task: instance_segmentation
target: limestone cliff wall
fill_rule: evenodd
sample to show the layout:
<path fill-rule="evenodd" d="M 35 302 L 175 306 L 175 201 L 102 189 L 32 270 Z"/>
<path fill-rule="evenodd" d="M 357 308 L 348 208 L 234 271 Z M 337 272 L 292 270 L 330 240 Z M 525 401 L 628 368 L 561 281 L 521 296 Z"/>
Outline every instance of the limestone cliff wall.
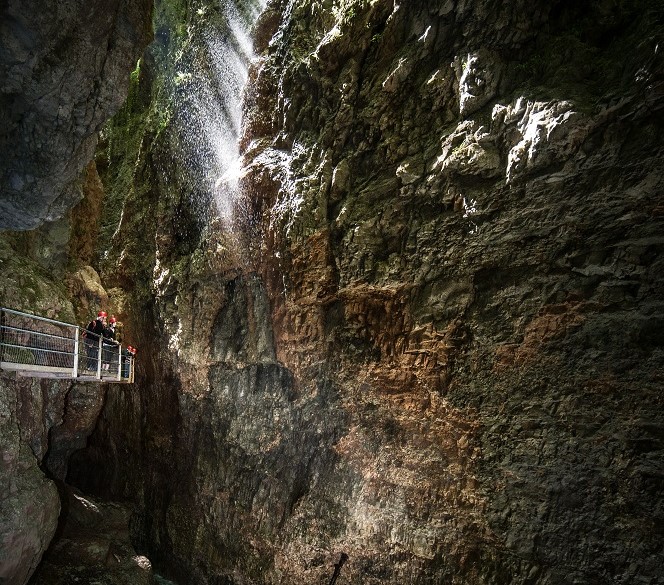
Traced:
<path fill-rule="evenodd" d="M 275 583 L 326 582 L 342 552 L 350 556 L 341 573 L 348 583 L 655 583 L 662 577 L 662 468 L 662 145 L 661 8 L 657 3 L 424 1 L 271 1 L 255 31 L 260 59 L 253 67 L 246 105 L 244 201 L 234 231 L 212 217 L 195 182 L 195 161 L 185 156 L 168 77 L 187 80 L 184 63 L 205 63 L 200 31 L 224 29 L 207 3 L 165 3 L 156 44 L 146 57 L 129 100 L 109 134 L 101 174 L 108 195 L 119 205 L 103 272 L 111 285 L 123 290 L 134 316 L 130 325 L 141 353 L 138 392 L 122 391 L 109 397 L 89 446 L 72 457 L 67 479 L 87 491 L 134 500 L 133 536 L 140 550 L 181 583 Z"/>
<path fill-rule="evenodd" d="M 2 115 L 0 131 L 0 230 L 26 230 L 45 224 L 41 230 L 0 234 L 0 305 L 70 322 L 84 323 L 108 296 L 92 266 L 94 252 L 91 248 L 99 207 L 99 192 L 93 196 L 94 165 L 80 182 L 81 171 L 91 160 L 100 126 L 125 100 L 128 76 L 151 36 L 151 2 L 37 2 L 9 0 L 0 7 L 0 100 Z M 55 482 L 65 479 L 69 454 L 84 447 L 101 411 L 106 391 L 98 385 L 86 386 L 59 381 L 33 380 L 0 373 L 0 583 L 23 585 L 33 574 L 58 526 L 61 504 Z M 87 211 L 78 222 L 67 212 L 85 192 Z"/>
<path fill-rule="evenodd" d="M 27 583 L 49 545 L 58 525 L 61 507 L 56 481 L 65 479 L 69 455 L 86 445 L 87 437 L 92 433 L 104 402 L 105 390 L 98 384 L 87 385 L 64 381 L 24 378 L 2 372 L 0 376 L 0 444 L 2 451 L 0 466 L 0 582 L 15 585 Z M 3 239 L 0 243 L 0 263 L 3 273 L 0 283 L 0 296 L 2 306 L 18 307 L 38 314 L 71 322 L 75 321 L 74 310 L 65 287 L 54 283 L 50 273 Z"/>
<path fill-rule="evenodd" d="M 77 182 L 81 171 L 92 158 L 100 126 L 119 108 L 126 96 L 127 72 L 131 70 L 151 36 L 151 0 L 135 2 L 116 0 L 92 2 L 81 0 L 39 2 L 30 0 L 11 0 L 3 3 L 0 15 L 0 77 L 3 81 L 0 93 L 3 115 L 0 124 L 0 175 L 2 186 L 0 193 L 0 229 L 31 229 L 62 216 L 82 197 Z"/>
<path fill-rule="evenodd" d="M 316 2 L 274 3 L 264 17 L 264 57 L 256 70 L 246 136 L 250 195 L 262 199 L 261 268 L 272 303 L 277 358 L 293 371 L 303 397 L 317 393 L 310 381 L 321 362 L 334 365 L 331 374 L 345 418 L 341 435 L 330 448 L 337 458 L 325 484 L 344 478 L 334 496 L 334 525 L 319 529 L 324 490 L 311 489 L 286 523 L 275 566 L 286 567 L 293 580 L 310 578 L 323 551 L 345 550 L 352 560 L 345 569 L 351 582 L 567 583 L 572 582 L 656 580 L 663 570 L 656 552 L 661 545 L 661 401 L 661 279 L 662 63 L 655 40 L 661 36 L 661 9 L 655 5 L 608 4 L 441 2 L 346 2 L 327 10 Z"/>

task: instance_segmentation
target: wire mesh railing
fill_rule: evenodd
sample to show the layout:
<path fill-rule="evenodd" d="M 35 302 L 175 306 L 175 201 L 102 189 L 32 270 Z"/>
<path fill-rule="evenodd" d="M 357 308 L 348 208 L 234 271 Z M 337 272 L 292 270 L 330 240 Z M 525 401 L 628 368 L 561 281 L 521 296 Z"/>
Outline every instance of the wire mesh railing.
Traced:
<path fill-rule="evenodd" d="M 85 330 L 78 326 L 0 307 L 0 369 L 14 371 L 24 376 L 45 377 L 67 377 L 110 382 L 134 382 L 134 356 L 125 348 L 115 341 Z"/>

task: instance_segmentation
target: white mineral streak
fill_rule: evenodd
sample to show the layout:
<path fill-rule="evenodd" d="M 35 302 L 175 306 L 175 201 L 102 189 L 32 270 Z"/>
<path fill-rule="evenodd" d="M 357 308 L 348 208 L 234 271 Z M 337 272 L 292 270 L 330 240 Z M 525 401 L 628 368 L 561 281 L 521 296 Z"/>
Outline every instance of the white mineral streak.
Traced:
<path fill-rule="evenodd" d="M 582 136 L 586 134 L 588 123 L 581 114 L 573 110 L 573 104 L 567 101 L 545 102 L 525 102 L 521 98 L 512 106 L 508 106 L 504 114 L 505 123 L 510 122 L 523 112 L 522 116 L 516 125 L 521 139 L 508 153 L 506 173 L 506 180 L 509 184 L 514 178 L 538 168 L 543 168 L 558 160 L 571 157 Z M 494 109 L 494 118 L 502 112 L 497 105 Z"/>
<path fill-rule="evenodd" d="M 589 128 L 589 120 L 574 109 L 571 101 L 537 102 L 519 98 L 509 105 L 497 104 L 493 107 L 490 127 L 471 119 L 461 121 L 454 131 L 444 136 L 441 141 L 441 152 L 432 166 L 432 172 L 453 173 L 467 176 L 496 177 L 504 175 L 507 183 L 557 162 L 571 159 Z M 509 130 L 512 147 L 502 148 L 498 146 L 509 142 L 504 137 Z"/>

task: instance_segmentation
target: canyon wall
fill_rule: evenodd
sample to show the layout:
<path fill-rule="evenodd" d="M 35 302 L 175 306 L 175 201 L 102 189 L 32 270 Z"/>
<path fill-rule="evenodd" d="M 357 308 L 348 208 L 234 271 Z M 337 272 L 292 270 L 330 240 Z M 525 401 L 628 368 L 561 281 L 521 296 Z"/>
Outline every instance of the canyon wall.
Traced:
<path fill-rule="evenodd" d="M 104 187 L 103 211 L 94 262 L 106 289 L 123 304 L 126 332 L 139 349 L 138 384 L 109 391 L 86 447 L 58 459 L 67 482 L 86 492 L 134 504 L 131 531 L 135 548 L 179 584 L 328 583 L 342 552 L 349 556 L 340 578 L 346 583 L 659 583 L 662 567 L 662 323 L 662 166 L 662 10 L 658 2 L 531 2 L 339 0 L 273 0 L 259 19 L 245 103 L 243 197 L 232 219 L 218 217 L 214 196 L 201 186 L 209 164 L 192 146 L 186 107 L 200 79 L 212 76 L 209 35 L 230 36 L 224 5 L 210 2 L 175 0 L 156 6 L 155 41 L 132 75 L 128 102 L 104 131 L 87 183 Z M 91 257 L 88 232 L 79 222 L 78 250 Z M 246 16 L 255 5 L 237 2 L 233 7 Z"/>
<path fill-rule="evenodd" d="M 350 582 L 554 583 L 655 582 L 661 578 L 662 406 L 662 112 L 661 7 L 654 3 L 555 3 L 415 2 L 344 2 L 329 8 L 307 1 L 275 4 L 264 15 L 259 40 L 263 56 L 255 71 L 246 128 L 247 192 L 256 200 L 261 227 L 257 255 L 272 307 L 277 359 L 292 371 L 298 386 L 296 404 L 316 397 L 315 375 L 325 363 L 336 394 L 326 409 L 344 412 L 334 441 L 317 449 L 334 455 L 333 469 L 319 470 L 283 527 L 275 563 L 293 582 L 321 578 L 318 563 L 343 549 L 351 559 L 343 570 Z"/>
<path fill-rule="evenodd" d="M 131 71 L 151 35 L 151 1 L 108 0 L 93 2 L 82 0 L 50 0 L 46 2 L 31 0 L 7 0 L 0 11 L 0 76 L 3 81 L 0 93 L 3 115 L 0 124 L 0 229 L 30 229 L 63 216 L 82 196 L 78 182 L 81 171 L 93 156 L 98 132 L 104 122 L 121 106 L 127 92 L 127 71 Z"/>
<path fill-rule="evenodd" d="M 655 583 L 662 573 L 661 549 L 662 219 L 662 147 L 661 6 L 635 3 L 499 2 L 318 2 L 303 0 L 269 3 L 256 28 L 256 52 L 245 103 L 243 199 L 232 227 L 215 218 L 193 180 L 197 161 L 183 154 L 176 112 L 166 124 L 143 124 L 166 107 L 160 70 L 184 81 L 172 63 L 201 62 L 201 30 L 216 29 L 207 4 L 177 5 L 188 26 L 166 25 L 142 75 L 156 79 L 157 101 L 150 101 L 140 83 L 113 132 L 139 136 L 124 167 L 133 178 L 109 258 L 117 284 L 142 301 L 136 331 L 146 331 L 140 406 L 125 397 L 108 403 L 92 444 L 74 458 L 69 478 L 84 489 L 113 497 L 137 495 L 134 542 L 166 571 L 183 583 L 295 583 L 328 581 L 342 552 L 350 556 L 341 573 L 349 583 Z M 123 197 L 118 185 L 111 151 L 106 191 Z"/>
<path fill-rule="evenodd" d="M 27 230 L 43 224 L 43 229 L 20 233 L 0 232 L 0 305 L 68 322 L 84 324 L 108 296 L 91 264 L 101 193 L 90 185 L 90 172 L 80 173 L 92 158 L 101 125 L 120 107 L 126 97 L 128 76 L 151 37 L 151 2 L 30 1 L 10 0 L 0 8 L 0 63 L 2 118 L 0 122 L 0 230 Z M 61 509 L 58 486 L 65 478 L 69 455 L 83 446 L 94 428 L 106 395 L 103 386 L 16 377 L 2 372 L 0 382 L 0 583 L 24 585 L 35 571 L 57 528 Z M 79 218 L 68 210 L 86 193 L 86 201 L 78 210 L 93 211 Z"/>

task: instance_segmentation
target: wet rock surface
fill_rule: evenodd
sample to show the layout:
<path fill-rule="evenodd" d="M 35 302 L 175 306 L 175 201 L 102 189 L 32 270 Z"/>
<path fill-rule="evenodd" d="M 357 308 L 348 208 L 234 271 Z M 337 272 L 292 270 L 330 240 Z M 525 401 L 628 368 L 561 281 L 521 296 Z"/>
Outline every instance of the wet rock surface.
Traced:
<path fill-rule="evenodd" d="M 136 554 L 129 541 L 129 524 L 130 510 L 117 503 L 98 502 L 62 485 L 64 507 L 58 537 L 48 551 L 38 569 L 30 581 L 32 585 L 58 585 L 72 583 L 96 583 L 106 585 L 147 585 L 155 583 L 150 561 L 146 557 Z"/>
<path fill-rule="evenodd" d="M 316 575 L 315 553 L 344 545 L 351 558 L 343 570 L 351 582 L 590 583 L 594 580 L 659 582 L 663 570 L 656 552 L 663 542 L 652 515 L 659 517 L 662 486 L 657 460 L 662 444 L 647 430 L 660 428 L 662 345 L 645 330 L 662 318 L 660 263 L 662 83 L 655 46 L 642 45 L 617 78 L 608 64 L 635 39 L 660 34 L 655 7 L 639 20 L 595 2 L 578 11 L 562 4 L 450 3 L 445 6 L 376 2 L 328 12 L 309 2 L 290 3 L 254 75 L 255 106 L 248 114 L 248 191 L 263 200 L 262 274 L 272 301 L 276 356 L 302 381 L 318 361 L 337 364 L 331 372 L 348 425 L 334 448 L 340 459 L 330 477 L 343 477 L 344 466 L 356 470 L 352 493 L 335 495 L 341 530 L 292 534 L 274 561 L 294 582 Z M 596 58 L 601 36 L 606 62 Z"/>
<path fill-rule="evenodd" d="M 70 456 L 66 480 L 89 493 L 135 502 L 131 531 L 134 547 L 180 583 L 328 583 L 342 552 L 349 557 L 340 574 L 346 583 L 506 583 L 523 584 L 660 583 L 662 573 L 662 291 L 662 143 L 661 10 L 658 6 L 524 2 L 333 2 L 298 1 L 269 3 L 256 32 L 259 59 L 252 70 L 244 133 L 246 202 L 239 235 L 217 220 L 199 216 L 202 205 L 179 151 L 176 127 L 165 121 L 158 67 L 198 36 L 169 21 L 118 119 L 107 164 L 124 166 L 99 170 L 107 195 L 119 209 L 101 272 L 106 285 L 122 291 L 133 310 L 128 325 L 139 348 L 138 391 L 110 392 L 87 447 Z M 163 7 L 192 27 L 207 25 L 207 16 L 178 3 Z"/>
<path fill-rule="evenodd" d="M 150 20 L 151 1 L 129 2 L 120 0 L 92 3 L 78 0 L 41 2 L 26 0 L 11 0 L 3 4 L 1 11 L 2 27 L 0 31 L 0 76 L 3 80 L 0 98 L 4 114 L 0 126 L 0 174 L 2 185 L 0 196 L 0 229 L 30 229 L 64 215 L 82 196 L 76 182 L 81 171 L 92 158 L 100 126 L 119 108 L 125 98 L 129 74 L 151 36 Z"/>

